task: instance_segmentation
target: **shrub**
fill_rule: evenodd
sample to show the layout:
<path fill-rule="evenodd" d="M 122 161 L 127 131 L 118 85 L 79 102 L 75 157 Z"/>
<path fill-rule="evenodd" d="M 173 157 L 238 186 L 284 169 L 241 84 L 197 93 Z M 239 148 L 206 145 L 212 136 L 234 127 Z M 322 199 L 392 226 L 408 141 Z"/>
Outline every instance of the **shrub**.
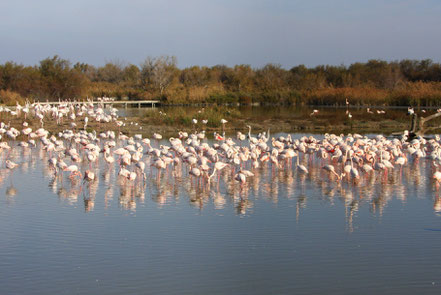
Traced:
<path fill-rule="evenodd" d="M 0 90 L 0 102 L 6 105 L 11 106 L 15 105 L 18 103 L 23 104 L 25 103 L 25 99 L 19 94 L 16 92 L 11 91 L 7 90 Z"/>
<path fill-rule="evenodd" d="M 239 102 L 238 95 L 235 93 L 234 93 L 228 92 L 230 93 L 220 94 L 212 94 L 207 100 L 207 102 L 212 103 L 222 104 L 235 103 Z"/>
<path fill-rule="evenodd" d="M 246 104 L 244 105 L 251 104 L 253 102 L 251 96 L 245 94 L 241 94 L 240 96 L 239 94 L 239 103 L 242 104 Z"/>

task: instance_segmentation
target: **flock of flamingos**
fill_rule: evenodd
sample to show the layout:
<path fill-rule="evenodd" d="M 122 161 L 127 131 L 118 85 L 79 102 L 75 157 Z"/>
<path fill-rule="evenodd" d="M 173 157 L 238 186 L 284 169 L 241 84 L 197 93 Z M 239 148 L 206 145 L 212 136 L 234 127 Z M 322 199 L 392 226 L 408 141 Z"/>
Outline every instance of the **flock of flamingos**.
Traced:
<path fill-rule="evenodd" d="M 117 109 L 99 103 L 83 102 L 65 102 L 55 106 L 38 103 L 29 103 L 23 106 L 18 105 L 13 109 L 0 106 L 0 153 L 3 163 L 2 182 L 6 175 L 13 181 L 13 171 L 27 162 L 35 151 L 44 162 L 45 171 L 54 186 L 64 182 L 71 183 L 71 187 L 88 192 L 85 209 L 93 208 L 96 183 L 101 175 L 105 179 L 111 171 L 120 186 L 120 194 L 130 201 L 145 191 L 146 182 L 160 184 L 175 178 L 181 179 L 181 185 L 191 186 L 195 191 L 195 195 L 208 196 L 222 188 L 235 191 L 240 203 L 239 212 L 247 207 L 247 193 L 249 189 L 258 189 L 265 186 L 262 175 L 274 175 L 267 180 L 273 185 L 278 181 L 283 182 L 288 177 L 302 181 L 309 177 L 337 188 L 349 190 L 369 185 L 379 181 L 387 182 L 390 177 L 399 185 L 402 180 L 403 169 L 417 165 L 421 162 L 430 167 L 431 183 L 436 194 L 441 180 L 441 144 L 439 135 L 431 139 L 417 138 L 409 141 L 406 130 L 400 138 L 389 138 L 379 135 L 369 137 L 357 134 L 340 135 L 328 134 L 295 138 L 290 135 L 271 137 L 270 131 L 254 135 L 248 125 L 248 132 L 237 132 L 236 136 L 229 137 L 222 133 L 214 133 L 214 139 L 207 139 L 205 131 L 177 132 L 176 136 L 165 139 L 157 132 L 150 138 L 144 138 L 142 134 L 135 134 L 143 128 L 136 123 L 130 123 L 123 117 L 119 117 Z M 48 120 L 67 128 L 56 133 L 44 128 Z M 127 124 L 132 124 L 133 137 L 118 132 L 120 127 Z M 441 211 L 441 202 L 437 195 L 434 206 L 436 211 Z M 96 128 L 103 130 L 90 131 L 87 125 L 97 121 Z M 12 126 L 11 121 L 20 123 L 20 128 Z M 229 123 L 222 118 L 223 126 Z M 213 201 L 223 203 L 214 197 Z"/>

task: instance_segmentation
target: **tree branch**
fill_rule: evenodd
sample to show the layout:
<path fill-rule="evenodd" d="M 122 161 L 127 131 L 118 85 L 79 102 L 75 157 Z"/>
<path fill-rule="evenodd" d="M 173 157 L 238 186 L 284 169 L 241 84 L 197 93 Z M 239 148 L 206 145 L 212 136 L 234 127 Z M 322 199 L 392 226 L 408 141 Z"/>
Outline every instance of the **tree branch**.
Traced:
<path fill-rule="evenodd" d="M 425 128 L 421 131 L 424 133 L 428 131 L 432 131 L 437 129 L 441 129 L 441 125 L 437 125 L 439 126 L 433 126 Z"/>
<path fill-rule="evenodd" d="M 422 118 L 420 119 L 422 123 L 423 124 L 428 121 L 441 116 L 441 112 L 440 112 L 433 114 L 427 117 Z"/>

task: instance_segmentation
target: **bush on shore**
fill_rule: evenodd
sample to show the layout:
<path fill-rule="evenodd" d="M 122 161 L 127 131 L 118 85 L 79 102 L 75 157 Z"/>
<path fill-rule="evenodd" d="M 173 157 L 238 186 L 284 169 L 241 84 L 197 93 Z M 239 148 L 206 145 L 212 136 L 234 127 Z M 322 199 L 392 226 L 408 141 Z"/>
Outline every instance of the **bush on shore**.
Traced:
<path fill-rule="evenodd" d="M 82 63 L 71 64 L 68 60 L 56 56 L 42 60 L 37 66 L 25 66 L 10 62 L 0 65 L 0 90 L 17 93 L 19 96 L 8 94 L 8 103 L 13 104 L 14 99 L 27 98 L 31 101 L 36 100 L 83 99 L 104 96 L 120 99 L 137 100 L 145 99 L 159 100 L 164 104 L 201 104 L 205 103 L 220 104 L 250 104 L 254 103 L 273 104 L 345 105 L 347 99 L 354 105 L 402 105 L 439 106 L 441 97 L 441 64 L 426 60 L 405 60 L 388 62 L 379 60 L 370 60 L 364 63 L 355 63 L 348 66 L 321 65 L 311 68 L 301 65 L 295 66 L 288 70 L 276 64 L 268 64 L 260 68 L 253 68 L 249 65 L 201 67 L 195 66 L 179 69 L 176 58 L 168 56 L 149 57 L 138 66 L 121 62 L 109 62 L 100 67 Z"/>
<path fill-rule="evenodd" d="M 13 106 L 17 104 L 17 103 L 22 104 L 26 103 L 25 102 L 25 100 L 19 93 L 7 90 L 0 90 L 0 103 L 4 104 L 8 106 Z"/>

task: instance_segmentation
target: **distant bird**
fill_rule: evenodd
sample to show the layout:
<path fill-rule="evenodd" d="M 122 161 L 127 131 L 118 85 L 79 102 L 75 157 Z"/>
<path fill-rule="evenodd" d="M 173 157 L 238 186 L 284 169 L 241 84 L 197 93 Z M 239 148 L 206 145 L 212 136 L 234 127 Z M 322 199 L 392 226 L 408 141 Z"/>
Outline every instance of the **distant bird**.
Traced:
<path fill-rule="evenodd" d="M 338 179 L 340 179 L 340 177 L 335 171 L 335 167 L 332 165 L 326 165 L 323 167 L 321 168 L 337 176 Z"/>
<path fill-rule="evenodd" d="M 70 178 L 73 178 L 75 176 L 79 176 L 81 177 L 82 175 L 80 171 L 79 170 L 77 165 L 71 165 L 67 167 L 62 170 L 65 171 L 70 172 Z"/>
<path fill-rule="evenodd" d="M 160 158 L 159 157 L 156 161 L 151 164 L 151 166 L 156 167 L 158 171 L 157 175 L 158 179 L 159 179 L 161 171 L 161 169 L 166 169 L 166 165 L 164 161 Z"/>
<path fill-rule="evenodd" d="M 234 177 L 234 179 L 242 184 L 246 183 L 246 175 L 242 173 L 237 173 Z"/>
<path fill-rule="evenodd" d="M 92 181 L 95 179 L 95 173 L 89 170 L 86 170 L 84 174 L 84 176 L 83 180 Z"/>
<path fill-rule="evenodd" d="M 135 181 L 137 177 L 137 176 L 136 172 L 130 172 L 128 178 L 130 181 Z"/>
<path fill-rule="evenodd" d="M 219 171 L 220 171 L 226 167 L 228 166 L 228 164 L 223 162 L 217 161 L 214 166 L 213 172 L 209 177 L 209 179 L 214 176 L 217 171 L 218 171 L 218 183 L 220 179 L 220 175 Z"/>
<path fill-rule="evenodd" d="M 240 132 L 237 132 L 237 139 L 241 141 L 244 141 L 246 139 L 246 135 Z"/>
<path fill-rule="evenodd" d="M 162 135 L 157 133 L 154 133 L 153 136 L 154 139 L 157 140 L 161 140 L 162 139 Z"/>
<path fill-rule="evenodd" d="M 199 168 L 193 167 L 189 172 L 189 174 L 196 177 L 200 177 L 201 175 L 201 170 Z"/>
<path fill-rule="evenodd" d="M 308 174 L 308 170 L 305 166 L 300 164 L 299 161 L 299 156 L 297 156 L 297 166 L 296 164 L 297 168 L 301 171 L 300 172 L 307 174 Z"/>
<path fill-rule="evenodd" d="M 221 136 L 221 135 L 215 132 L 214 135 L 215 140 L 220 141 L 221 141 L 225 140 L 225 136 Z"/>
<path fill-rule="evenodd" d="M 10 170 L 12 170 L 18 166 L 19 165 L 9 160 L 7 160 L 5 161 L 6 165 L 6 168 Z"/>
<path fill-rule="evenodd" d="M 221 119 L 220 121 L 222 125 L 222 130 L 224 131 L 225 124 L 229 122 L 228 121 L 224 119 Z"/>

